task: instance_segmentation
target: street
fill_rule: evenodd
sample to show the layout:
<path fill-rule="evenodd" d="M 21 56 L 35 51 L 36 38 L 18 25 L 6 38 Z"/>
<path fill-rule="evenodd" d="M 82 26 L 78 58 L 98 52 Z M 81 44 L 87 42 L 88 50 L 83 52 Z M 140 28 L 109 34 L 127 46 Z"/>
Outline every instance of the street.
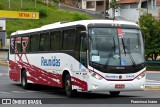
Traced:
<path fill-rule="evenodd" d="M 117 97 L 112 97 L 108 94 L 110 93 L 78 93 L 78 96 L 75 98 L 68 98 L 63 90 L 59 88 L 46 86 L 38 85 L 31 85 L 29 90 L 26 90 L 21 87 L 20 83 L 15 82 L 10 80 L 8 76 L 8 67 L 4 66 L 0 66 L 0 98 L 43 98 L 50 98 L 45 100 L 46 101 L 46 104 L 48 101 L 47 102 L 46 100 L 52 100 L 53 101 L 50 101 L 50 104 L 38 106 L 41 107 L 53 107 L 53 104 L 60 107 L 80 107 L 82 103 L 83 105 L 83 107 L 96 107 L 98 106 L 105 107 L 108 105 L 111 107 L 116 107 L 118 103 L 118 106 L 120 107 L 124 107 L 123 103 L 129 99 L 134 99 L 139 98 L 137 99 L 146 98 L 160 98 L 160 90 L 149 90 L 141 91 L 127 92 L 123 92 Z M 147 73 L 147 78 L 153 79 L 154 74 L 150 73 L 148 75 Z M 146 107 L 150 107 L 150 104 L 143 104 L 145 105 L 139 104 L 142 106 Z M 126 106 L 128 105 L 131 107 L 135 107 L 135 104 L 129 105 L 128 102 L 126 102 L 127 103 Z M 10 107 L 18 107 L 21 105 L 10 105 Z M 159 104 L 155 104 L 152 106 L 157 107 L 159 106 Z M 28 106 L 36 107 L 36 105 L 30 105 Z M 3 105 L 3 107 L 8 107 L 7 105 Z M 23 107 L 28 107 L 27 105 L 23 105 Z M 160 75 L 160 74 L 156 74 L 156 76 Z M 136 107 L 138 105 L 137 103 Z M 101 105 L 96 105 L 99 104 Z"/>
<path fill-rule="evenodd" d="M 54 87 L 45 86 L 39 85 L 31 85 L 29 90 L 26 90 L 21 87 L 20 83 L 16 82 L 10 80 L 8 76 L 8 67 L 4 66 L 0 66 L 0 97 L 3 98 L 69 98 L 67 97 L 66 97 L 65 93 L 62 89 Z M 95 101 L 97 99 L 107 100 L 105 99 L 109 100 L 118 99 L 127 97 L 136 98 L 160 98 L 160 89 L 159 91 L 149 90 L 145 90 L 147 91 L 143 91 L 125 92 L 121 92 L 120 96 L 119 97 L 111 98 L 112 97 L 108 94 L 110 93 L 79 93 L 77 97 L 76 96 L 77 101 L 79 99 L 88 99 L 90 98 L 94 100 Z M 155 80 L 153 81 L 159 80 L 160 74 L 160 73 L 154 74 L 156 73 L 148 73 L 147 76 L 147 80 L 152 79 L 152 81 Z M 158 77 L 154 80 L 153 76 Z"/>

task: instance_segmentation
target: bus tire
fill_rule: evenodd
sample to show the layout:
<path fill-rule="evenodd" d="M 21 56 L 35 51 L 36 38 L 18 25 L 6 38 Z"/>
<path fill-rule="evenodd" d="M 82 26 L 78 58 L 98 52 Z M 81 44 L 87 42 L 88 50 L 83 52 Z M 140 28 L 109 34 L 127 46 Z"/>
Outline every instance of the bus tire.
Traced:
<path fill-rule="evenodd" d="M 27 79 L 26 70 L 23 70 L 21 76 L 21 82 L 22 88 L 27 89 L 28 89 L 29 85 L 27 82 Z"/>
<path fill-rule="evenodd" d="M 118 96 L 120 93 L 120 91 L 110 91 L 110 95 L 113 96 Z"/>
<path fill-rule="evenodd" d="M 76 96 L 77 90 L 72 90 L 72 87 L 71 78 L 69 74 L 68 73 L 65 77 L 64 86 L 65 91 L 67 96 L 70 97 L 75 97 Z"/>

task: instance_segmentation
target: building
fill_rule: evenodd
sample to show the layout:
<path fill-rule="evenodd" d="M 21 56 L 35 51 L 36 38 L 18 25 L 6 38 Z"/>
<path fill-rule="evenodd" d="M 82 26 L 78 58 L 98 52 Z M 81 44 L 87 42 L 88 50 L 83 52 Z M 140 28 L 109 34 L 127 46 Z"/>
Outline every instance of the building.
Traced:
<path fill-rule="evenodd" d="M 75 7 L 89 10 L 96 11 L 103 11 L 104 9 L 104 0 L 62 0 L 65 4 Z M 108 11 L 109 7 L 109 2 L 112 0 L 106 0 L 106 8 Z"/>
<path fill-rule="evenodd" d="M 153 16 L 158 17 L 159 17 L 160 13 L 160 0 L 121 0 L 117 2 L 120 4 L 120 17 L 127 20 L 134 22 L 137 22 L 140 16 L 145 13 L 147 12 L 152 14 Z"/>
<path fill-rule="evenodd" d="M 0 48 L 1 50 L 4 45 L 5 47 L 6 39 L 6 20 L 0 20 Z"/>
<path fill-rule="evenodd" d="M 62 2 L 70 6 L 83 9 L 86 10 L 95 11 L 100 12 L 104 12 L 104 0 L 62 0 Z M 106 0 L 106 11 L 109 15 L 110 17 L 114 16 L 112 15 L 113 11 L 114 10 L 110 9 L 109 5 L 111 1 L 112 0 Z M 117 10 L 115 14 L 115 16 L 119 16 L 119 11 Z"/>

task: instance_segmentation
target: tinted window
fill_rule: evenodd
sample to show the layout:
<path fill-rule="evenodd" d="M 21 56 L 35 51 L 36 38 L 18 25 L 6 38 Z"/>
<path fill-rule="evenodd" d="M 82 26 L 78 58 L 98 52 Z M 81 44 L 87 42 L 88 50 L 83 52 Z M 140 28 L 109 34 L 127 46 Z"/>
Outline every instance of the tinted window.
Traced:
<path fill-rule="evenodd" d="M 21 37 L 17 37 L 15 40 L 15 51 L 16 53 L 20 53 L 21 51 Z"/>
<path fill-rule="evenodd" d="M 29 49 L 30 44 L 29 41 L 29 37 L 22 37 L 22 52 L 29 52 L 29 51 L 30 47 Z"/>
<path fill-rule="evenodd" d="M 75 33 L 75 29 L 71 29 L 67 30 L 64 30 L 63 37 L 63 50 L 74 50 L 75 48 L 75 40 L 76 36 Z"/>
<path fill-rule="evenodd" d="M 50 47 L 50 37 L 49 33 L 42 33 L 40 36 L 40 51 L 49 51 Z"/>
<path fill-rule="evenodd" d="M 51 32 L 51 51 L 56 51 L 61 50 L 61 45 L 62 47 L 61 43 L 62 45 L 61 40 L 61 31 L 54 31 L 56 32 Z"/>
<path fill-rule="evenodd" d="M 79 62 L 80 60 L 80 45 L 81 37 L 80 39 L 81 33 L 81 31 L 86 31 L 86 28 L 84 27 L 77 27 L 76 30 L 76 36 L 75 49 L 75 57 Z"/>
<path fill-rule="evenodd" d="M 31 35 L 31 45 L 30 43 L 31 47 L 30 45 L 31 51 L 31 52 L 35 52 L 39 51 L 39 41 L 40 37 L 39 39 L 39 34 L 33 34 L 35 35 Z"/>
<path fill-rule="evenodd" d="M 15 42 L 15 38 L 12 37 L 10 40 L 10 53 L 14 53 L 15 51 L 14 52 Z"/>
<path fill-rule="evenodd" d="M 76 49 L 74 50 L 79 51 L 80 49 L 80 39 L 81 33 L 82 31 L 86 31 L 86 28 L 84 27 L 77 27 L 76 30 L 76 41 L 75 46 L 76 44 Z"/>

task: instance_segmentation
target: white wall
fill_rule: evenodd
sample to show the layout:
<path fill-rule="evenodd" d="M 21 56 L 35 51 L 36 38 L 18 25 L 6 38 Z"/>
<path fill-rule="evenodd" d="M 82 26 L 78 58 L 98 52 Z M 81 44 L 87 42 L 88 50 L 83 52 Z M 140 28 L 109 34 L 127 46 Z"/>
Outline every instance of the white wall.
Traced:
<path fill-rule="evenodd" d="M 120 9 L 120 15 L 122 18 L 133 22 L 137 22 L 139 17 L 139 10 L 137 9 Z"/>
<path fill-rule="evenodd" d="M 3 27 L 3 30 L 6 30 L 6 20 L 0 20 L 0 27 Z"/>
<path fill-rule="evenodd" d="M 86 8 L 87 4 L 86 2 L 88 1 L 105 1 L 103 0 L 82 0 L 82 9 L 93 10 L 91 11 L 96 11 L 96 2 L 95 3 L 95 8 L 86 9 L 88 8 Z M 110 2 L 112 0 L 107 0 Z"/>
<path fill-rule="evenodd" d="M 82 0 L 82 9 L 86 9 L 86 1 L 84 0 Z"/>

